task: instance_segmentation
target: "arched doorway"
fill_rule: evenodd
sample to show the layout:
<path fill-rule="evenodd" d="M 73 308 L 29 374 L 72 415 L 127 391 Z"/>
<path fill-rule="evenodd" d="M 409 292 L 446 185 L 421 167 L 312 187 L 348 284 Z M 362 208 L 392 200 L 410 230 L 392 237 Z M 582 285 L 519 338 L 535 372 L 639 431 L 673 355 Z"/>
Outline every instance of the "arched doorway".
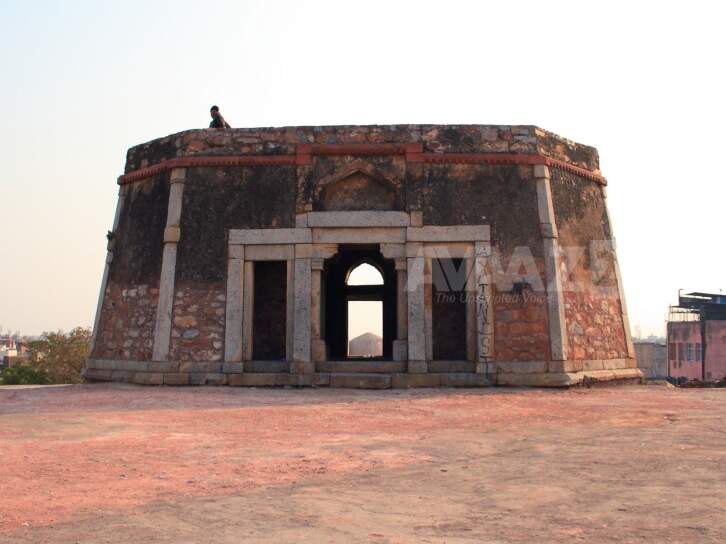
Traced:
<path fill-rule="evenodd" d="M 358 316 L 358 312 L 366 312 L 373 328 L 376 320 L 379 316 L 382 331 L 381 350 L 367 358 L 392 359 L 392 345 L 396 330 L 396 278 L 394 262 L 383 258 L 377 245 L 341 245 L 337 254 L 325 262 L 325 336 L 331 360 L 344 360 L 358 358 L 362 355 L 349 352 L 349 343 L 351 339 L 351 324 Z M 361 332 L 365 329 L 353 327 L 353 331 Z M 381 315 L 373 315 L 379 310 Z"/>

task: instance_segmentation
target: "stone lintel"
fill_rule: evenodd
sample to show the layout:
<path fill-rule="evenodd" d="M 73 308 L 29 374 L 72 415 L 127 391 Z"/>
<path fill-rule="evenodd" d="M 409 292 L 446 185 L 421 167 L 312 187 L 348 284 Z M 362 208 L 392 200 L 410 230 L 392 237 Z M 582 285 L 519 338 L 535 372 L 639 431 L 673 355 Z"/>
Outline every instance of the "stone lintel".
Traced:
<path fill-rule="evenodd" d="M 406 242 L 406 228 L 394 228 L 372 227 L 370 228 L 334 227 L 332 228 L 312 228 L 312 242 L 316 244 L 321 243 L 394 243 L 401 244 Z"/>
<path fill-rule="evenodd" d="M 389 227 L 408 227 L 410 223 L 409 215 L 405 212 L 389 211 L 331 211 L 327 212 L 309 212 L 307 215 L 307 227 L 339 227 L 362 228 Z"/>
<path fill-rule="evenodd" d="M 459 225 L 455 226 L 437 226 L 411 227 L 407 228 L 406 237 L 407 241 L 412 242 L 465 242 L 486 241 L 490 240 L 490 229 L 489 225 Z"/>
<path fill-rule="evenodd" d="M 305 228 L 284 228 L 274 229 L 230 229 L 229 234 L 229 243 L 233 245 L 237 244 L 252 245 L 275 244 L 287 244 L 312 243 L 311 229 Z"/>
<path fill-rule="evenodd" d="M 252 261 L 279 261 L 293 259 L 295 255 L 295 246 L 291 244 L 271 244 L 269 245 L 251 245 L 246 247 L 245 254 L 245 260 Z M 235 246 L 238 247 L 245 247 L 243 246 Z"/>

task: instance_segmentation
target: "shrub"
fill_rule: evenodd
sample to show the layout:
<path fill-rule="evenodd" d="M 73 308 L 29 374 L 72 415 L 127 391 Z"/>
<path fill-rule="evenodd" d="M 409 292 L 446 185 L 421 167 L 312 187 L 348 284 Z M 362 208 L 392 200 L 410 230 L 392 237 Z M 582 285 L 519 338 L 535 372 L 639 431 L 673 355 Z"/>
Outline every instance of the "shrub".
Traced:
<path fill-rule="evenodd" d="M 17 364 L 4 370 L 0 376 L 0 384 L 5 385 L 22 385 L 45 384 L 50 382 L 48 375 L 43 371 L 36 368 L 31 364 Z"/>

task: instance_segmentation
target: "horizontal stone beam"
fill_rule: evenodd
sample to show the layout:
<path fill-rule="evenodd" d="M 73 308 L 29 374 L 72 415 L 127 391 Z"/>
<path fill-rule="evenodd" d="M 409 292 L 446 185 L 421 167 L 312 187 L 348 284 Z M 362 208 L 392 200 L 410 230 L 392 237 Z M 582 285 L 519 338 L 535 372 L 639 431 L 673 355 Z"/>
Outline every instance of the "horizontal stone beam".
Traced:
<path fill-rule="evenodd" d="M 351 211 L 341 212 L 332 211 L 328 212 L 309 212 L 307 215 L 307 227 L 358 227 L 362 228 L 379 227 L 408 227 L 410 224 L 410 219 L 408 214 L 404 212 L 390 211 Z"/>
<path fill-rule="evenodd" d="M 404 243 L 406 238 L 406 228 L 389 228 L 377 227 L 364 229 L 358 228 L 350 228 L 343 227 L 339 228 L 316 228 L 312 229 L 312 243 Z"/>
<path fill-rule="evenodd" d="M 229 232 L 229 243 L 232 245 L 249 245 L 282 244 L 311 243 L 312 239 L 311 230 L 306 228 L 284 228 L 276 229 L 231 229 Z"/>
<path fill-rule="evenodd" d="M 292 259 L 295 257 L 294 245 L 290 244 L 275 244 L 271 245 L 251 245 L 245 249 L 245 260 L 252 261 L 280 261 Z"/>
<path fill-rule="evenodd" d="M 443 242 L 490 241 L 490 229 L 489 225 L 458 225 L 456 226 L 426 226 L 418 228 L 412 227 L 407 228 L 406 235 L 408 241 L 413 242 Z"/>

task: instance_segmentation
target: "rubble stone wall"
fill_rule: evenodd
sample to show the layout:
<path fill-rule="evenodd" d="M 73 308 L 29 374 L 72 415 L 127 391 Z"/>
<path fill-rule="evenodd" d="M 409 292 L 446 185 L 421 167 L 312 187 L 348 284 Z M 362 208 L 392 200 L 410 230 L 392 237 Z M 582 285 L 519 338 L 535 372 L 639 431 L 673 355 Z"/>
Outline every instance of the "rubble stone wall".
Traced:
<path fill-rule="evenodd" d="M 132 360 L 149 360 L 152 352 L 163 245 L 163 232 L 166 220 L 169 193 L 168 174 L 163 173 L 125 188 L 124 204 L 117 229 L 109 245 L 114 255 L 110 265 L 108 283 L 105 289 L 97 338 L 93 357 Z"/>
<path fill-rule="evenodd" d="M 563 293 L 567 330 L 569 343 L 568 350 L 570 360 L 628 358 L 616 273 L 611 232 L 602 188 L 588 180 L 558 168 L 552 168 L 551 185 L 560 246 L 565 254 L 561 262 Z"/>

